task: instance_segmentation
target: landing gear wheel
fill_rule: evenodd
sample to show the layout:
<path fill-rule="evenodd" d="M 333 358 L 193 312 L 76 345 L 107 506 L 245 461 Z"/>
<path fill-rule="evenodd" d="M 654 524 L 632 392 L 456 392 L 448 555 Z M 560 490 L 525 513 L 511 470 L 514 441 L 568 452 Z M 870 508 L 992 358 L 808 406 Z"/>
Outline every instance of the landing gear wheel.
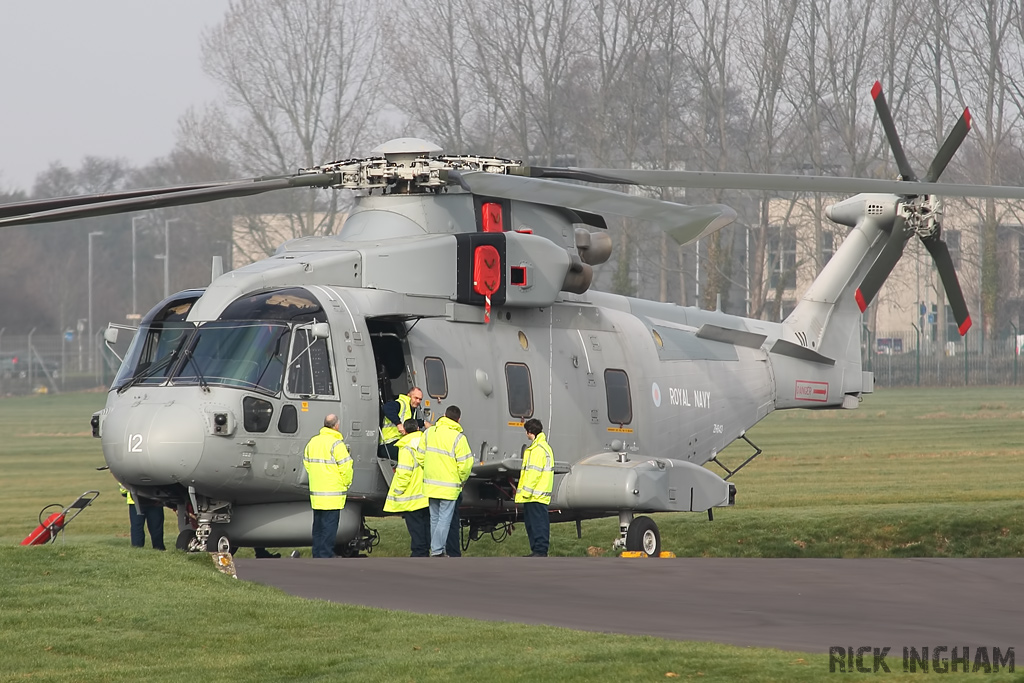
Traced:
<path fill-rule="evenodd" d="M 207 552 L 218 552 L 235 554 L 237 551 L 237 546 L 233 546 L 227 534 L 226 525 L 221 525 L 212 525 L 210 533 L 207 539 Z"/>
<path fill-rule="evenodd" d="M 181 531 L 177 537 L 175 545 L 176 549 L 185 552 L 195 552 L 195 550 L 192 546 L 196 538 L 196 532 L 192 529 L 186 529 Z"/>
<path fill-rule="evenodd" d="M 626 551 L 643 551 L 649 556 L 658 556 L 661 551 L 660 533 L 656 524 L 651 518 L 641 516 L 633 519 L 629 525 L 626 537 Z"/>

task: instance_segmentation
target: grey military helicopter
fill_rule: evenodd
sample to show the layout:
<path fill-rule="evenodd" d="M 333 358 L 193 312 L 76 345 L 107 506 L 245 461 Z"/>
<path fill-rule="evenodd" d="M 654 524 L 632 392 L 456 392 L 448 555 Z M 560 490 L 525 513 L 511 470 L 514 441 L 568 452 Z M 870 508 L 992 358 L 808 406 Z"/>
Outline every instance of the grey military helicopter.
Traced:
<path fill-rule="evenodd" d="M 334 162 L 285 176 L 33 201 L 0 206 L 0 226 L 44 222 L 197 203 L 295 187 L 347 188 L 361 195 L 337 236 L 292 239 L 266 259 L 221 275 L 207 287 L 175 293 L 146 313 L 92 426 L 113 475 L 136 494 L 192 508 L 199 527 L 183 531 L 177 547 L 197 551 L 253 546 L 299 546 L 311 544 L 311 516 L 302 453 L 328 413 L 337 413 L 356 469 L 336 541 L 341 555 L 370 550 L 379 538 L 365 520 L 382 514 L 392 463 L 378 457 L 381 403 L 418 385 L 425 395 L 423 418 L 436 419 L 450 403 L 459 405 L 476 460 L 460 509 L 466 538 L 501 537 L 522 514 L 513 501 L 524 446 L 523 420 L 541 417 L 558 460 L 550 513 L 557 522 L 617 515 L 621 528 L 613 547 L 658 554 L 662 541 L 649 512 L 706 512 L 735 503 L 735 484 L 703 466 L 775 409 L 853 409 L 873 387 L 872 375 L 861 368 L 860 318 L 914 235 L 922 239 L 937 266 L 962 335 L 971 321 L 941 230 L 939 195 L 1024 197 L 1022 189 L 939 184 L 935 182 L 966 135 L 971 121 L 966 110 L 920 182 L 908 164 L 878 84 L 872 93 L 900 171 L 900 180 L 523 166 L 517 161 L 477 156 L 450 156 L 423 140 L 406 138 L 383 144 L 368 158 Z M 790 316 L 778 323 L 592 291 L 593 268 L 612 254 L 603 214 L 648 220 L 685 245 L 733 222 L 735 211 L 723 205 L 688 206 L 579 183 L 862 193 L 829 207 L 827 217 L 852 230 Z"/>

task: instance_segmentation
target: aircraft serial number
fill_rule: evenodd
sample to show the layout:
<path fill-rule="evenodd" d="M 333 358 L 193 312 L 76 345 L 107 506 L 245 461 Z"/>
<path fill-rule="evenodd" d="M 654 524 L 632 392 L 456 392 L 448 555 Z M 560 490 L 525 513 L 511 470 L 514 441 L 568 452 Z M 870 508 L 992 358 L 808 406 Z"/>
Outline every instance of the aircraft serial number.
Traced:
<path fill-rule="evenodd" d="M 142 451 L 142 445 L 143 439 L 142 434 L 130 434 L 128 437 L 128 452 L 141 453 Z"/>

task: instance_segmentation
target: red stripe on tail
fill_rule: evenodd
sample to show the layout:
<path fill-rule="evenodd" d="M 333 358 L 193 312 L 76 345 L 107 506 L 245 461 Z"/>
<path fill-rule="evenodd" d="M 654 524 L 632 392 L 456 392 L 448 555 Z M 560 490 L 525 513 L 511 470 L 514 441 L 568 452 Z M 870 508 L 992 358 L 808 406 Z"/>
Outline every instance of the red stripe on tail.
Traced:
<path fill-rule="evenodd" d="M 965 320 L 959 327 L 959 332 L 961 336 L 965 335 L 972 325 L 972 321 L 969 315 Z"/>
<path fill-rule="evenodd" d="M 862 314 L 866 309 L 868 305 L 863 296 L 860 289 L 858 288 L 855 294 L 855 298 Z"/>

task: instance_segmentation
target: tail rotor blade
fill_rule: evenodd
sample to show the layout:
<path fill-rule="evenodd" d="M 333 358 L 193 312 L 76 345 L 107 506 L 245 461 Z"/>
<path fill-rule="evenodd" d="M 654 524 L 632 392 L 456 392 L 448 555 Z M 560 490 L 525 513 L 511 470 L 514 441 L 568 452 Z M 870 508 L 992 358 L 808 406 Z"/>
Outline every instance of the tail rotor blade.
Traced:
<path fill-rule="evenodd" d="M 924 182 L 934 182 L 942 173 L 969 132 L 971 125 L 971 117 L 969 109 L 965 108 L 963 114 L 950 132 L 928 169 Z"/>
<path fill-rule="evenodd" d="M 941 278 L 948 302 L 953 312 L 961 336 L 965 335 L 972 323 L 962 290 L 947 245 L 937 234 L 936 235 L 922 241 L 932 257 Z"/>
<path fill-rule="evenodd" d="M 874 298 L 902 255 L 908 238 L 905 232 L 905 219 L 899 215 L 894 222 L 892 230 L 886 243 L 865 276 L 855 295 L 856 300 L 861 311 L 863 313 Z"/>
<path fill-rule="evenodd" d="M 903 180 L 913 181 L 917 180 L 902 147 L 890 110 L 882 90 L 881 82 L 876 81 L 872 88 L 871 93 L 881 123 L 891 148 L 900 174 Z"/>

